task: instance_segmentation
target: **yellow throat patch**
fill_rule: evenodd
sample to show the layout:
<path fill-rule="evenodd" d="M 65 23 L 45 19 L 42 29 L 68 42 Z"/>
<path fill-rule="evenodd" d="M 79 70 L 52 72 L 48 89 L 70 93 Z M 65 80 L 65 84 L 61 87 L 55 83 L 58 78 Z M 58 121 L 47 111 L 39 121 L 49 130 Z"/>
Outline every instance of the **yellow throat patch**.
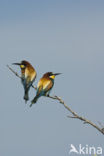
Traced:
<path fill-rule="evenodd" d="M 21 68 L 25 68 L 25 66 L 24 65 L 20 65 Z"/>
<path fill-rule="evenodd" d="M 51 75 L 50 77 L 51 79 L 55 79 L 55 75 Z"/>

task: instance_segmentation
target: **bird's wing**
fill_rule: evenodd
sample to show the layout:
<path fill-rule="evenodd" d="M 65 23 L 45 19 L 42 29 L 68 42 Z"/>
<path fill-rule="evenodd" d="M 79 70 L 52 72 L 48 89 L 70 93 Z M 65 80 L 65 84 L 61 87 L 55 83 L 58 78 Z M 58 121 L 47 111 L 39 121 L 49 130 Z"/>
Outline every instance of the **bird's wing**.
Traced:
<path fill-rule="evenodd" d="M 50 90 L 52 88 L 53 84 L 51 80 L 46 80 L 48 81 L 44 81 L 43 86 L 43 90 L 47 91 L 46 92 Z"/>
<path fill-rule="evenodd" d="M 28 69 L 30 68 L 26 68 L 25 71 L 25 77 L 29 83 L 31 80 L 31 83 L 34 79 L 35 81 L 36 75 L 36 71 L 35 73 L 32 69 L 32 72 L 30 69 L 32 68 Z"/>
<path fill-rule="evenodd" d="M 53 84 L 51 80 L 44 79 L 40 79 L 39 83 L 38 81 L 37 89 L 38 87 L 37 91 L 37 95 L 41 94 L 39 93 L 43 94 L 50 90 L 52 88 Z"/>
<path fill-rule="evenodd" d="M 42 85 L 38 87 L 40 88 L 37 89 L 37 94 L 36 92 L 37 97 L 39 94 L 40 96 L 43 90 L 43 86 Z"/>
<path fill-rule="evenodd" d="M 37 94 L 38 96 L 43 89 L 43 84 L 41 78 L 39 82 L 38 81 L 37 90 Z"/>
<path fill-rule="evenodd" d="M 36 72 L 32 72 L 31 77 L 31 81 L 34 82 L 34 80 L 35 80 L 37 75 Z"/>

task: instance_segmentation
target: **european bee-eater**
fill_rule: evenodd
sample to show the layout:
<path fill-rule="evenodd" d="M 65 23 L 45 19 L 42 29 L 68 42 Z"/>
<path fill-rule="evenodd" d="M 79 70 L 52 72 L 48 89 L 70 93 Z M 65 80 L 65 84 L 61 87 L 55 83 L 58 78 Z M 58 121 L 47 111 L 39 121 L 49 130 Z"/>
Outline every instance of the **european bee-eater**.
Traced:
<path fill-rule="evenodd" d="M 15 65 L 19 65 L 21 69 L 21 81 L 23 85 L 24 89 L 24 97 L 26 103 L 29 99 L 28 93 L 31 86 L 36 78 L 37 73 L 36 72 L 32 65 L 27 61 L 23 60 L 23 61 L 20 62 L 22 63 L 12 63 Z"/>
<path fill-rule="evenodd" d="M 50 91 L 52 88 L 54 84 L 54 82 L 55 76 L 60 74 L 62 73 L 55 73 L 55 74 L 51 72 L 46 72 L 48 73 L 45 73 L 41 79 L 40 79 L 38 83 L 37 88 L 36 96 L 34 98 L 31 102 L 30 108 L 32 105 L 32 104 L 36 103 L 39 97 L 47 95 L 49 95 Z"/>

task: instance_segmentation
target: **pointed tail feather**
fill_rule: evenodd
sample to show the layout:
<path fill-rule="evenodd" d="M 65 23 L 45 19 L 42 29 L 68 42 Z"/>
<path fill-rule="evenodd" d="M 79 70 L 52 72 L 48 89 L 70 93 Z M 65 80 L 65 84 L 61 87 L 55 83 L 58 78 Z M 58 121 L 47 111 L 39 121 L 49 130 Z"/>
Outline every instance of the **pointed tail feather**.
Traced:
<path fill-rule="evenodd" d="M 37 101 L 39 97 L 40 96 L 35 96 L 33 100 L 31 102 L 30 107 L 37 102 Z"/>
<path fill-rule="evenodd" d="M 29 101 L 28 90 L 26 90 L 24 96 L 25 103 L 27 103 L 28 99 Z"/>

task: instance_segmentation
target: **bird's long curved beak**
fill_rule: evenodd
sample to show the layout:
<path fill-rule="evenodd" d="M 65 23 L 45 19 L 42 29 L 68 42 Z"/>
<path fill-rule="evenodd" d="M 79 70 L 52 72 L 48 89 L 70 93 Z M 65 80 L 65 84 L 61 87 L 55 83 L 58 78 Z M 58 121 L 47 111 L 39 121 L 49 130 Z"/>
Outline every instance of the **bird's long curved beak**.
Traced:
<path fill-rule="evenodd" d="M 18 63 L 11 63 L 14 65 L 19 65 L 20 66 L 22 64 Z"/>
<path fill-rule="evenodd" d="M 54 75 L 56 76 L 57 75 L 63 74 L 61 73 L 55 73 Z"/>

